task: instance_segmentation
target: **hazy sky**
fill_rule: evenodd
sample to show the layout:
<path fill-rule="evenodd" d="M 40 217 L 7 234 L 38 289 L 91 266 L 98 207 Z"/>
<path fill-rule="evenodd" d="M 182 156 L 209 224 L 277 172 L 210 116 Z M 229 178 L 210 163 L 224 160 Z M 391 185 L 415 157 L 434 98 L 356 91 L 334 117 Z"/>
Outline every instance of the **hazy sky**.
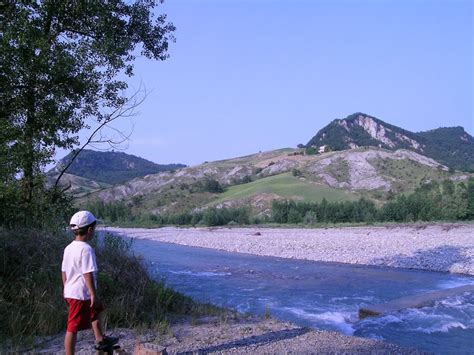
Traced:
<path fill-rule="evenodd" d="M 158 63 L 138 58 L 135 70 L 136 76 L 130 81 L 131 91 L 142 83 L 149 93 L 134 120 L 134 130 L 126 152 L 160 163 L 182 163 L 191 165 L 307 143 L 313 135 L 332 120 L 360 111 L 411 131 L 429 130 L 443 126 L 462 126 L 473 136 L 474 130 L 473 85 L 474 73 L 473 45 L 474 41 L 473 1 L 443 0 L 352 1 L 252 0 L 168 0 L 157 9 L 157 13 L 166 13 L 176 27 L 176 43 L 171 44 L 168 61 Z M 124 129 L 131 126 L 122 121 Z"/>

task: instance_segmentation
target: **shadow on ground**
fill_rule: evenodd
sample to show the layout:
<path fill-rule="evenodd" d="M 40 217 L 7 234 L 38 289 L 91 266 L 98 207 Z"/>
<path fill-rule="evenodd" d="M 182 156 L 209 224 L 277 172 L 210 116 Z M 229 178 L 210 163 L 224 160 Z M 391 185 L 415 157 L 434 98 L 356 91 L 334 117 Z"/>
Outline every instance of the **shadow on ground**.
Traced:
<path fill-rule="evenodd" d="M 472 258 L 468 256 L 472 248 L 457 247 L 447 245 L 425 250 L 420 250 L 411 255 L 399 254 L 393 256 L 373 259 L 371 262 L 376 265 L 382 265 L 414 269 L 419 269 L 449 272 L 463 272 L 463 264 L 468 266 L 473 263 Z"/>
<path fill-rule="evenodd" d="M 235 340 L 224 344 L 216 345 L 201 349 L 195 350 L 188 352 L 183 352 L 178 354 L 204 354 L 214 352 L 221 352 L 232 349 L 249 346 L 256 345 L 261 345 L 269 343 L 288 339 L 295 338 L 304 334 L 312 330 L 308 328 L 295 328 L 297 329 L 292 329 L 276 331 L 271 332 L 256 336 L 252 336 L 247 338 Z"/>

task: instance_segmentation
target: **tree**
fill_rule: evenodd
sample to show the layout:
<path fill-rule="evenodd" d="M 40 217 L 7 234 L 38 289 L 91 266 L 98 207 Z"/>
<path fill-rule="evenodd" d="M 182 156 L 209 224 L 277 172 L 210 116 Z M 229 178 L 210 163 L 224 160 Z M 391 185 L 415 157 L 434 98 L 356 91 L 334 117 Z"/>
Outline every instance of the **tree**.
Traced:
<path fill-rule="evenodd" d="M 95 1 L 40 0 L 34 1 L 19 0 L 3 2 L 1 10 L 0 47 L 0 134 L 0 162 L 9 168 L 1 173 L 4 186 L 9 180 L 19 177 L 22 183 L 22 199 L 25 207 L 31 202 L 37 176 L 41 174 L 41 167 L 51 161 L 56 147 L 69 149 L 79 144 L 77 134 L 82 128 L 89 128 L 89 120 L 100 124 L 123 107 L 128 100 L 123 93 L 127 86 L 126 82 L 117 78 L 121 75 L 132 76 L 135 56 L 139 54 L 151 59 L 163 60 L 167 58 L 168 43 L 174 40 L 172 34 L 175 29 L 172 23 L 167 23 L 165 14 L 154 17 L 152 11 L 158 3 L 152 0 L 131 2 L 123 0 Z"/>
<path fill-rule="evenodd" d="M 467 187 L 467 194 L 466 192 L 467 198 L 467 218 L 473 220 L 474 220 L 474 178 L 472 177 L 471 177 L 468 182 Z"/>
<path fill-rule="evenodd" d="M 215 193 L 219 193 L 223 192 L 223 189 L 219 182 L 217 180 L 210 178 L 208 178 L 204 181 L 203 186 L 203 190 L 207 192 Z"/>

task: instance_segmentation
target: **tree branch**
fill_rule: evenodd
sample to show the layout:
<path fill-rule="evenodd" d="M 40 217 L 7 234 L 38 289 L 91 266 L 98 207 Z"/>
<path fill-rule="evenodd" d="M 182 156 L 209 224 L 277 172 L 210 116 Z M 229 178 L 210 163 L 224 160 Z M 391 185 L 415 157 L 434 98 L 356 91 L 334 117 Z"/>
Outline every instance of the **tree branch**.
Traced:
<path fill-rule="evenodd" d="M 124 117 L 132 117 L 136 108 L 143 103 L 147 96 L 147 91 L 139 88 L 130 98 L 127 98 L 125 102 L 110 113 L 106 119 L 99 124 L 99 125 L 88 138 L 87 140 L 79 149 L 75 150 L 73 156 L 65 167 L 61 171 L 55 182 L 54 186 L 57 187 L 61 178 L 77 157 L 88 145 L 98 143 L 107 143 L 112 148 L 130 139 L 131 133 L 126 135 L 116 128 L 110 126 L 109 124 L 119 118 Z M 116 142 L 111 139 L 103 139 L 102 132 L 105 126 L 119 133 L 122 139 Z M 95 142 L 94 137 L 98 134 L 100 134 L 100 139 Z"/>

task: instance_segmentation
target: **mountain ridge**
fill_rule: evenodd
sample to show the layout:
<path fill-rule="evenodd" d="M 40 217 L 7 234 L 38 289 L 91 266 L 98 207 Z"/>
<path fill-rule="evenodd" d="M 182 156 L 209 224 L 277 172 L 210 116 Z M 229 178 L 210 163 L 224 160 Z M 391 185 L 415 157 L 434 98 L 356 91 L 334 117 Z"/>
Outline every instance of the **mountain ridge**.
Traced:
<path fill-rule="evenodd" d="M 171 171 L 186 167 L 184 164 L 158 164 L 137 156 L 129 154 L 123 152 L 109 151 L 104 152 L 84 149 L 79 154 L 66 171 L 69 174 L 100 183 L 104 183 L 110 185 L 123 183 L 134 178 L 154 174 L 165 171 Z M 62 158 L 56 166 L 48 172 L 49 176 L 56 175 L 66 166 L 70 163 L 74 156 L 75 152 L 71 152 Z"/>
<path fill-rule="evenodd" d="M 375 117 L 361 112 L 357 112 L 342 119 L 335 119 L 316 133 L 307 143 L 305 147 L 315 147 L 328 146 L 333 150 L 341 150 L 352 149 L 364 146 L 370 146 L 384 148 L 389 150 L 408 149 L 430 157 L 451 168 L 466 171 L 474 171 L 474 138 L 467 133 L 463 127 L 443 127 L 421 132 L 412 132 L 385 122 Z"/>

